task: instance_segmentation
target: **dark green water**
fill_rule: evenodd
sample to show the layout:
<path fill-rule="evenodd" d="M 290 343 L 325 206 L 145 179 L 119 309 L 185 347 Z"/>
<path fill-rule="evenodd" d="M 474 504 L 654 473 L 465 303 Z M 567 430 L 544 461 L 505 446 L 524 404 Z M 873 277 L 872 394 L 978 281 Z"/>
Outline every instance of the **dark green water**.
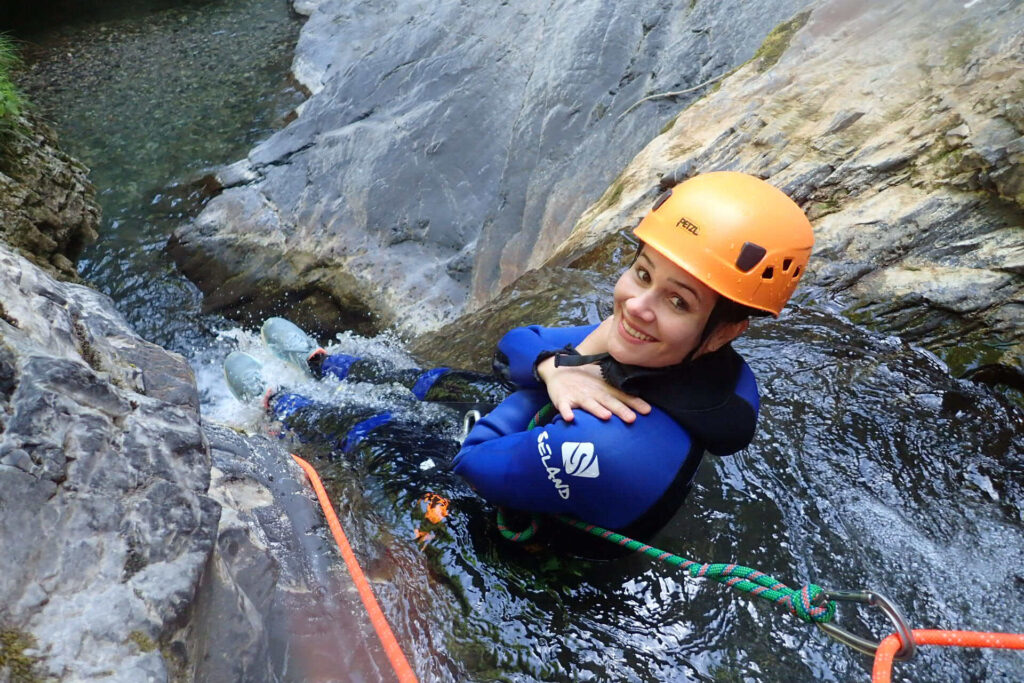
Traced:
<path fill-rule="evenodd" d="M 762 402 L 759 436 L 748 450 L 730 458 L 706 460 L 686 507 L 657 540 L 664 548 L 700 562 L 733 561 L 760 569 L 794 586 L 812 581 L 833 588 L 878 590 L 902 605 L 914 626 L 1024 631 L 1023 418 L 1020 410 L 990 391 L 956 380 L 928 355 L 811 307 L 775 321 L 762 322 L 738 345 L 761 380 Z M 423 517 L 417 501 L 423 482 L 377 475 L 359 463 L 320 460 L 352 542 L 414 667 L 424 681 L 867 681 L 869 662 L 770 604 L 762 603 L 639 557 L 603 563 L 523 550 L 498 539 L 491 511 L 460 482 L 440 477 L 430 484 L 452 499 L 452 515 L 425 547 L 413 539 Z M 233 346 L 213 334 L 228 323 L 198 313 L 200 296 L 162 253 L 168 235 L 202 204 L 188 182 L 211 166 L 234 161 L 278 126 L 302 98 L 286 77 L 299 24 L 283 0 L 212 0 L 201 2 L 94 3 L 90 14 L 55 28 L 21 30 L 28 66 L 21 79 L 34 103 L 58 128 L 64 147 L 91 167 L 104 213 L 101 237 L 80 262 L 82 275 L 109 294 L 143 337 L 185 354 L 196 367 L 216 364 Z M 1015 654 L 931 649 L 900 669 L 908 681 L 1024 681 L 1024 661 Z M 861 634 L 887 634 L 887 624 L 876 612 L 843 607 L 839 623 Z M 225 395 L 215 372 L 199 373 L 205 419 L 218 419 L 210 394 Z M 584 295 L 568 307 L 593 313 L 601 306 Z M 365 402 L 391 400 L 363 387 Z M 421 456 L 380 450 L 377 459 Z M 361 672 L 338 672 L 339 679 L 361 679 Z"/>
<path fill-rule="evenodd" d="M 221 321 L 198 314 L 200 294 L 162 253 L 170 232 L 198 210 L 201 197 L 187 185 L 207 169 L 243 158 L 254 143 L 283 125 L 285 116 L 304 98 L 288 77 L 293 49 L 301 23 L 286 0 L 213 0 L 171 3 L 166 0 L 86 4 L 63 24 L 45 30 L 32 21 L 16 32 L 27 66 L 17 78 L 33 105 L 58 130 L 62 147 L 90 167 L 103 215 L 99 241 L 87 249 L 78 267 L 82 276 L 113 299 L 142 337 L 187 355 L 210 342 L 211 332 Z"/>

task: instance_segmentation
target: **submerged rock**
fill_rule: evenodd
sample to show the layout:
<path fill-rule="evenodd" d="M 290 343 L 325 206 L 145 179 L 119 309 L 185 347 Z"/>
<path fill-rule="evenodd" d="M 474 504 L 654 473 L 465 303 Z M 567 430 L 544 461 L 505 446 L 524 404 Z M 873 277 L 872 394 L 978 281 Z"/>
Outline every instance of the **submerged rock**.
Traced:
<path fill-rule="evenodd" d="M 718 77 L 752 56 L 770 28 L 796 14 L 803 2 L 610 3 L 596 0 L 564 4 L 433 2 L 427 11 L 417 3 L 319 1 L 294 5 L 310 16 L 301 34 L 293 71 L 312 94 L 295 121 L 250 152 L 246 163 L 225 173 L 225 189 L 192 225 L 178 231 L 170 246 L 182 270 L 207 293 L 206 310 L 274 313 L 285 299 L 293 305 L 289 315 L 308 329 L 338 329 L 337 319 L 364 332 L 394 325 L 411 330 L 431 329 L 466 308 L 468 298 L 482 304 L 529 267 L 540 263 L 568 234 L 578 216 L 626 163 L 678 110 L 680 98 L 652 100 L 622 116 L 636 102 L 657 92 L 687 90 Z M 680 97 L 699 97 L 700 87 Z"/>
<path fill-rule="evenodd" d="M 281 447 L 262 438 L 244 438 L 224 428 L 201 425 L 198 395 L 192 371 L 185 359 L 138 338 L 107 297 L 83 286 L 59 282 L 4 246 L 0 248 L 0 525 L 0 680 L 29 674 L 43 679 L 125 681 L 208 680 L 269 681 L 317 679 L 338 671 L 379 672 L 374 649 L 365 645 L 368 628 L 341 578 L 327 570 L 335 558 L 323 535 L 323 522 L 298 469 Z"/>

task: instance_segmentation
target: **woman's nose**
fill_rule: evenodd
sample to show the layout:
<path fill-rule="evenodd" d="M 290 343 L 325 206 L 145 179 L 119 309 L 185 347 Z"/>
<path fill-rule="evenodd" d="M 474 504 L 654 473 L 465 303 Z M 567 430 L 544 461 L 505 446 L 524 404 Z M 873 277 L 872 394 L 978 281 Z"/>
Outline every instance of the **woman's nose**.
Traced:
<path fill-rule="evenodd" d="M 644 292 L 644 293 L 628 298 L 624 304 L 630 316 L 637 319 L 649 322 L 654 320 L 655 315 L 650 298 L 650 292 Z"/>

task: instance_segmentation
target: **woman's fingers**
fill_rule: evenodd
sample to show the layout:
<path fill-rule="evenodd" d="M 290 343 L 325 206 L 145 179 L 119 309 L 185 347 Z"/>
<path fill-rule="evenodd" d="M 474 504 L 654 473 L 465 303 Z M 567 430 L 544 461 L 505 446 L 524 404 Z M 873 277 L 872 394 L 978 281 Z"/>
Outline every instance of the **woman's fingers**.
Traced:
<path fill-rule="evenodd" d="M 610 395 L 603 405 L 609 410 L 607 417 L 597 416 L 607 420 L 613 413 L 625 422 L 630 423 L 635 422 L 636 415 L 627 404 Z"/>
<path fill-rule="evenodd" d="M 602 420 L 607 420 L 614 414 L 627 423 L 635 422 L 636 413 L 647 415 L 652 407 L 641 398 L 626 393 L 607 384 L 599 374 L 599 370 L 590 366 L 554 368 L 553 364 L 549 368 L 538 364 L 538 369 L 543 369 L 543 374 L 552 403 L 566 422 L 573 422 L 573 409 L 581 409 Z"/>
<path fill-rule="evenodd" d="M 642 398 L 628 394 L 623 394 L 620 398 L 633 410 L 644 415 L 649 414 L 651 410 L 651 406 Z"/>
<path fill-rule="evenodd" d="M 590 398 L 582 403 L 580 407 L 600 419 L 605 420 L 610 419 L 612 412 L 607 405 L 607 401 L 602 402 L 594 398 Z"/>

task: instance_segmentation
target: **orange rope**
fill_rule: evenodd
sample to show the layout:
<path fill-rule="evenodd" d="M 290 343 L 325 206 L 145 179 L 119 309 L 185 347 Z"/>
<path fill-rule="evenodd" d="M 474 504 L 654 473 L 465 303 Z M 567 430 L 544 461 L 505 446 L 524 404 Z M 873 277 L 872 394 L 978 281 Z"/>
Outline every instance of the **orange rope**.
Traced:
<path fill-rule="evenodd" d="M 1024 634 L 997 633 L 965 631 L 928 630 L 912 630 L 914 642 L 920 645 L 934 645 L 985 648 L 1019 649 L 1024 651 Z M 872 683 L 890 683 L 893 656 L 901 648 L 901 641 L 895 633 L 885 638 L 879 646 L 876 652 L 872 674 Z"/>
<path fill-rule="evenodd" d="M 359 565 L 316 470 L 308 462 L 293 454 L 292 456 L 305 472 L 316 494 L 337 544 L 373 626 L 381 642 L 400 683 L 416 683 L 417 679 L 401 649 L 374 595 L 371 587 Z"/>

